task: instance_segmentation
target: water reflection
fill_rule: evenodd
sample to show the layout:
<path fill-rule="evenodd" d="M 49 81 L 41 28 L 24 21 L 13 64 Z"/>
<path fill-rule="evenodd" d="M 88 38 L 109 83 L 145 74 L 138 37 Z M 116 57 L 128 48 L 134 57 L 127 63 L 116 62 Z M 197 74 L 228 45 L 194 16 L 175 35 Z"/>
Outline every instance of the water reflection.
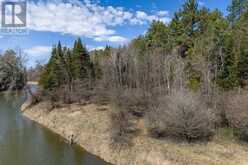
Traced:
<path fill-rule="evenodd" d="M 9 94 L 7 98 L 5 94 L 0 94 L 0 165 L 105 165 L 106 163 L 100 159 L 84 151 L 78 146 L 74 146 L 72 147 L 65 143 L 63 139 L 58 136 L 47 129 L 25 118 L 20 114 L 19 109 L 21 104 L 24 99 L 23 94 L 21 98 L 19 93 Z"/>

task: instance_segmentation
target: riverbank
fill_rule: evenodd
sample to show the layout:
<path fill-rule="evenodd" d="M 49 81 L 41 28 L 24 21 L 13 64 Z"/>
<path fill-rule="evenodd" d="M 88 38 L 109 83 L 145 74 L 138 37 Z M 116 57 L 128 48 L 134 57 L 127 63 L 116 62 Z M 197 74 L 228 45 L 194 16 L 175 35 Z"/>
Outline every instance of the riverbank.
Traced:
<path fill-rule="evenodd" d="M 142 133 L 132 140 L 133 146 L 120 150 L 113 149 L 111 146 L 110 129 L 110 118 L 111 110 L 110 106 L 99 106 L 94 104 L 82 105 L 69 105 L 49 111 L 50 108 L 48 103 L 44 102 L 25 109 L 23 105 L 23 115 L 41 124 L 62 136 L 68 140 L 72 140 L 81 146 L 89 152 L 100 157 L 106 161 L 118 165 L 247 165 L 248 159 L 248 145 L 239 143 L 231 137 L 227 136 L 223 137 L 223 131 L 220 131 L 212 141 L 206 144 L 193 144 L 177 143 L 167 140 L 159 140 L 149 137 L 144 133 Z"/>

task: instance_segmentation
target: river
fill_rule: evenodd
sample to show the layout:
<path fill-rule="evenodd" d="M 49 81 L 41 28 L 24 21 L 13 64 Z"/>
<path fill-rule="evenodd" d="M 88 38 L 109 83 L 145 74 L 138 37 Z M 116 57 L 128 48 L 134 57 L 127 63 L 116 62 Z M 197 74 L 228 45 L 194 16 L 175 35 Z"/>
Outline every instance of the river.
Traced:
<path fill-rule="evenodd" d="M 106 165 L 107 163 L 95 156 L 85 151 L 77 145 L 70 146 L 69 144 L 65 143 L 64 139 L 49 130 L 30 120 L 22 116 L 20 111 L 20 107 L 24 100 L 24 97 L 19 94 L 12 95 L 7 97 L 3 94 L 0 94 L 0 165 Z"/>

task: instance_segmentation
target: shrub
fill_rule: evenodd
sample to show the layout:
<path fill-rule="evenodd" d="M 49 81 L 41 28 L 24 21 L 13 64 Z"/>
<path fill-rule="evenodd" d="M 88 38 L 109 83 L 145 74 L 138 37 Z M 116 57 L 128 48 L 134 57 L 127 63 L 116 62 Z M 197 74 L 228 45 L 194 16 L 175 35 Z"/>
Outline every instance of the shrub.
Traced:
<path fill-rule="evenodd" d="M 114 105 L 115 105 L 122 110 L 127 111 L 131 113 L 136 116 L 140 117 L 143 116 L 143 115 L 148 107 L 149 103 L 149 101 L 145 95 L 141 90 L 137 89 L 120 89 L 112 92 L 112 94 L 111 99 Z"/>
<path fill-rule="evenodd" d="M 130 114 L 126 111 L 119 111 L 117 112 L 113 112 L 111 116 L 111 131 L 112 145 L 115 146 L 127 146 L 131 145 L 131 142 L 132 134 L 134 130 L 133 128 L 134 128 L 130 118 L 131 118 Z"/>
<path fill-rule="evenodd" d="M 234 132 L 236 136 L 238 136 L 240 140 L 248 142 L 248 122 L 244 122 L 239 128 L 237 128 L 235 132 Z"/>
<path fill-rule="evenodd" d="M 207 140 L 211 138 L 214 134 L 214 124 L 215 116 L 213 112 L 209 109 L 207 107 L 205 103 L 201 101 L 200 97 L 194 94 L 187 92 L 173 92 L 173 94 L 169 96 L 161 98 L 156 105 L 154 105 L 152 109 L 146 116 L 147 125 L 149 129 L 153 136 L 159 137 L 163 137 L 167 136 L 189 141 L 198 140 Z"/>
<path fill-rule="evenodd" d="M 234 92 L 230 92 L 226 97 L 225 112 L 230 126 L 236 129 L 235 134 L 236 135 L 242 140 L 248 141 L 248 99 L 248 93 L 246 92 L 240 93 Z"/>
<path fill-rule="evenodd" d="M 94 90 L 92 91 L 92 95 L 90 99 L 92 103 L 94 103 L 98 105 L 105 105 L 109 104 L 109 91 L 105 88 L 101 86 L 96 86 Z"/>

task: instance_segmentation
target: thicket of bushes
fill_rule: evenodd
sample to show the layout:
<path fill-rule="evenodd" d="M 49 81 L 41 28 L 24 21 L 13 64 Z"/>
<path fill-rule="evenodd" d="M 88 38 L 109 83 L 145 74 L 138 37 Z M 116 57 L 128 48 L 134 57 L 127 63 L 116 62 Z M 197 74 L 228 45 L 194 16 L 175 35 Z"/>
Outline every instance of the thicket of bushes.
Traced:
<path fill-rule="evenodd" d="M 203 102 L 199 95 L 184 91 L 177 91 L 170 95 L 159 99 L 157 104 L 153 107 L 147 115 L 147 127 L 150 128 L 151 133 L 157 137 L 165 137 L 167 136 L 186 140 L 190 142 L 196 140 L 208 140 L 214 135 L 215 123 L 216 118 L 213 110 L 209 109 L 207 105 Z"/>
<path fill-rule="evenodd" d="M 161 137 L 169 136 L 190 141 L 211 139 L 217 126 L 222 125 L 237 128 L 239 136 L 243 139 L 247 139 L 247 124 L 243 114 L 247 114 L 247 109 L 245 96 L 239 94 L 231 97 L 229 102 L 224 97 L 226 91 L 239 89 L 246 93 L 248 69 L 248 53 L 247 49 L 248 41 L 248 22 L 247 1 L 242 2 L 234 0 L 229 9 L 229 15 L 226 19 L 218 10 L 210 11 L 205 8 L 199 8 L 196 0 L 187 0 L 179 12 L 176 12 L 171 22 L 167 25 L 158 21 L 154 21 L 146 34 L 139 37 L 126 46 L 117 49 L 106 46 L 105 50 L 100 50 L 89 53 L 82 44 L 80 39 L 76 41 L 73 48 L 62 47 L 60 43 L 53 49 L 52 56 L 49 62 L 45 67 L 40 79 L 40 83 L 45 93 L 56 101 L 62 101 L 66 103 L 79 102 L 84 99 L 93 102 L 111 102 L 118 110 L 113 114 L 112 119 L 113 130 L 112 135 L 115 142 L 126 142 L 131 133 L 129 127 L 133 117 L 145 117 L 148 130 L 154 135 Z M 224 105 L 221 101 L 225 101 Z"/>
<path fill-rule="evenodd" d="M 117 112 L 113 112 L 111 116 L 111 137 L 112 141 L 111 144 L 113 148 L 119 148 L 131 146 L 132 144 L 131 140 L 135 135 L 134 133 L 137 131 L 134 125 L 131 121 L 130 118 L 132 118 L 131 114 L 130 114 L 125 111 L 115 111 Z"/>
<path fill-rule="evenodd" d="M 235 132 L 238 137 L 243 140 L 248 141 L 248 93 L 247 91 L 245 92 L 242 91 L 241 93 L 237 92 L 233 92 L 229 93 L 226 97 L 226 103 L 224 107 L 226 116 L 230 126 L 234 128 L 235 128 L 236 131 Z"/>

